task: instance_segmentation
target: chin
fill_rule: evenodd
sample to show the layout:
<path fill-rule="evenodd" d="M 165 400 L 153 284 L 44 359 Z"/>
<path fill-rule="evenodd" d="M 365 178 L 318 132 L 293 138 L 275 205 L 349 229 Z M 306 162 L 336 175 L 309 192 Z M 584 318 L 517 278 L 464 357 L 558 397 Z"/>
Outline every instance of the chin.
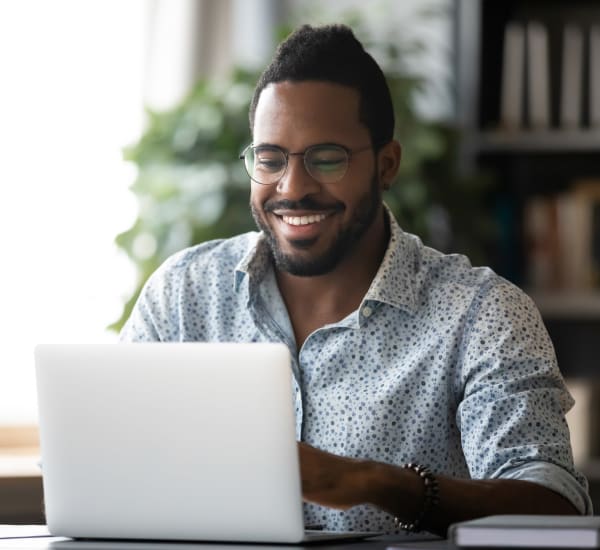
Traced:
<path fill-rule="evenodd" d="M 345 256 L 348 251 L 346 247 L 340 245 L 339 239 L 337 240 L 324 251 L 318 253 L 315 249 L 317 244 L 313 239 L 292 244 L 292 250 L 285 250 L 271 232 L 265 232 L 269 244 L 272 257 L 277 270 L 297 276 L 307 277 L 324 275 L 334 270 Z M 309 250 L 313 247 L 313 251 Z"/>
<path fill-rule="evenodd" d="M 381 205 L 381 196 L 379 187 L 375 178 L 373 178 L 370 189 L 359 203 L 359 207 L 355 208 L 349 220 L 330 235 L 322 234 L 315 238 L 290 242 L 277 235 L 276 230 L 271 225 L 263 209 L 257 206 L 251 202 L 251 211 L 256 224 L 266 237 L 275 265 L 278 270 L 298 276 L 320 276 L 331 272 L 347 257 L 353 253 L 365 237 L 375 221 Z"/>

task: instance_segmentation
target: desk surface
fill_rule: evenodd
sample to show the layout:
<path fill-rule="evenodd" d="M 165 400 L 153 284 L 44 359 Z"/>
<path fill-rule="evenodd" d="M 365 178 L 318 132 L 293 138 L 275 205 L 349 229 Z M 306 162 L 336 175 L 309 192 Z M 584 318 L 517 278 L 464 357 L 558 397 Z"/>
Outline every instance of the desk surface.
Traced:
<path fill-rule="evenodd" d="M 0 539 L 0 549 L 41 550 L 268 550 L 316 550 L 322 548 L 326 550 L 386 550 L 389 546 L 417 550 L 447 550 L 448 542 L 443 539 L 435 539 L 430 536 L 412 538 L 387 536 L 362 541 L 350 542 L 346 541 L 308 544 L 309 545 L 271 545 L 253 544 L 178 542 L 126 541 L 76 540 L 55 537 L 14 539 Z"/>

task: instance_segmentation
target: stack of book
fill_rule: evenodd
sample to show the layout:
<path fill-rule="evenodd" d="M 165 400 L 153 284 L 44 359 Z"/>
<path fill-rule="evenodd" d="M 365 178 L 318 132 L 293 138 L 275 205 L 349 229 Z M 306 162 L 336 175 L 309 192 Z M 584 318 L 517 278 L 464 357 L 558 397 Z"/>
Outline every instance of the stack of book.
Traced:
<path fill-rule="evenodd" d="M 561 49 L 561 59 L 551 59 L 550 54 L 548 30 L 543 24 L 537 21 L 511 22 L 505 28 L 504 39 L 500 115 L 501 128 L 508 131 L 531 130 L 545 130 L 555 127 L 568 130 L 588 128 L 600 129 L 600 25 L 592 24 L 586 28 L 574 23 L 565 23 L 560 37 Z M 552 70 L 560 70 L 560 87 L 555 90 L 550 86 Z M 558 121 L 552 121 L 553 104 L 558 108 Z"/>
<path fill-rule="evenodd" d="M 449 540 L 456 546 L 460 548 L 481 548 L 486 547 L 501 548 L 600 548 L 600 516 L 560 516 L 538 515 L 496 515 L 459 523 L 452 525 L 449 531 Z"/>
<path fill-rule="evenodd" d="M 600 288 L 600 180 L 586 180 L 574 182 L 569 191 L 558 194 L 532 196 L 525 205 L 523 216 L 526 269 L 526 279 L 530 288 L 539 291 L 567 290 L 586 291 Z"/>

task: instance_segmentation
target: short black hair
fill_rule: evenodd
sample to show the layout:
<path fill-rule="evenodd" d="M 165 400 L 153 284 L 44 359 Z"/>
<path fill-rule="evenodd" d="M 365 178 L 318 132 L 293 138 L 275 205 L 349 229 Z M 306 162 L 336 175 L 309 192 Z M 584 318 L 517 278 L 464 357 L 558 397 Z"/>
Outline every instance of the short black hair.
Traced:
<path fill-rule="evenodd" d="M 272 60 L 258 80 L 249 110 L 250 129 L 253 134 L 255 113 L 261 92 L 268 84 L 286 81 L 298 82 L 312 80 L 329 82 L 344 85 L 357 90 L 360 96 L 359 119 L 368 128 L 372 143 L 376 150 L 393 139 L 395 121 L 393 106 L 389 89 L 384 74 L 378 64 L 357 39 L 349 27 L 337 24 L 317 27 L 303 25 L 285 39 L 278 47 Z"/>

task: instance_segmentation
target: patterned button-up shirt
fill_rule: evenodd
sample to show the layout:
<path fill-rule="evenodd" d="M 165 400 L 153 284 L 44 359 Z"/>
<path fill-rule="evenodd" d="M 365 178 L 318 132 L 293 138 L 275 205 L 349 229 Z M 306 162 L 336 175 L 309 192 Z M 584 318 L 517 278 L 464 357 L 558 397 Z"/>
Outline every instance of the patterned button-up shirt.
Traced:
<path fill-rule="evenodd" d="M 324 326 L 309 335 L 298 351 L 288 314 L 277 285 L 268 246 L 261 233 L 247 233 L 228 240 L 211 241 L 185 250 L 168 259 L 150 278 L 121 334 L 122 341 L 198 341 L 285 342 L 291 351 L 298 440 L 339 455 L 365 458 L 400 465 L 408 461 L 427 465 L 436 473 L 463 478 L 506 478 L 526 480 L 544 485 L 568 498 L 582 513 L 592 513 L 586 480 L 574 470 L 565 413 L 573 404 L 558 370 L 555 353 L 537 309 L 523 292 L 487 268 L 473 268 L 463 255 L 446 255 L 425 246 L 416 236 L 403 232 L 390 215 L 390 242 L 379 269 L 358 309 L 338 322 Z M 306 503 L 305 521 L 334 530 L 393 530 L 393 521 L 387 514 L 366 504 L 343 512 Z"/>

